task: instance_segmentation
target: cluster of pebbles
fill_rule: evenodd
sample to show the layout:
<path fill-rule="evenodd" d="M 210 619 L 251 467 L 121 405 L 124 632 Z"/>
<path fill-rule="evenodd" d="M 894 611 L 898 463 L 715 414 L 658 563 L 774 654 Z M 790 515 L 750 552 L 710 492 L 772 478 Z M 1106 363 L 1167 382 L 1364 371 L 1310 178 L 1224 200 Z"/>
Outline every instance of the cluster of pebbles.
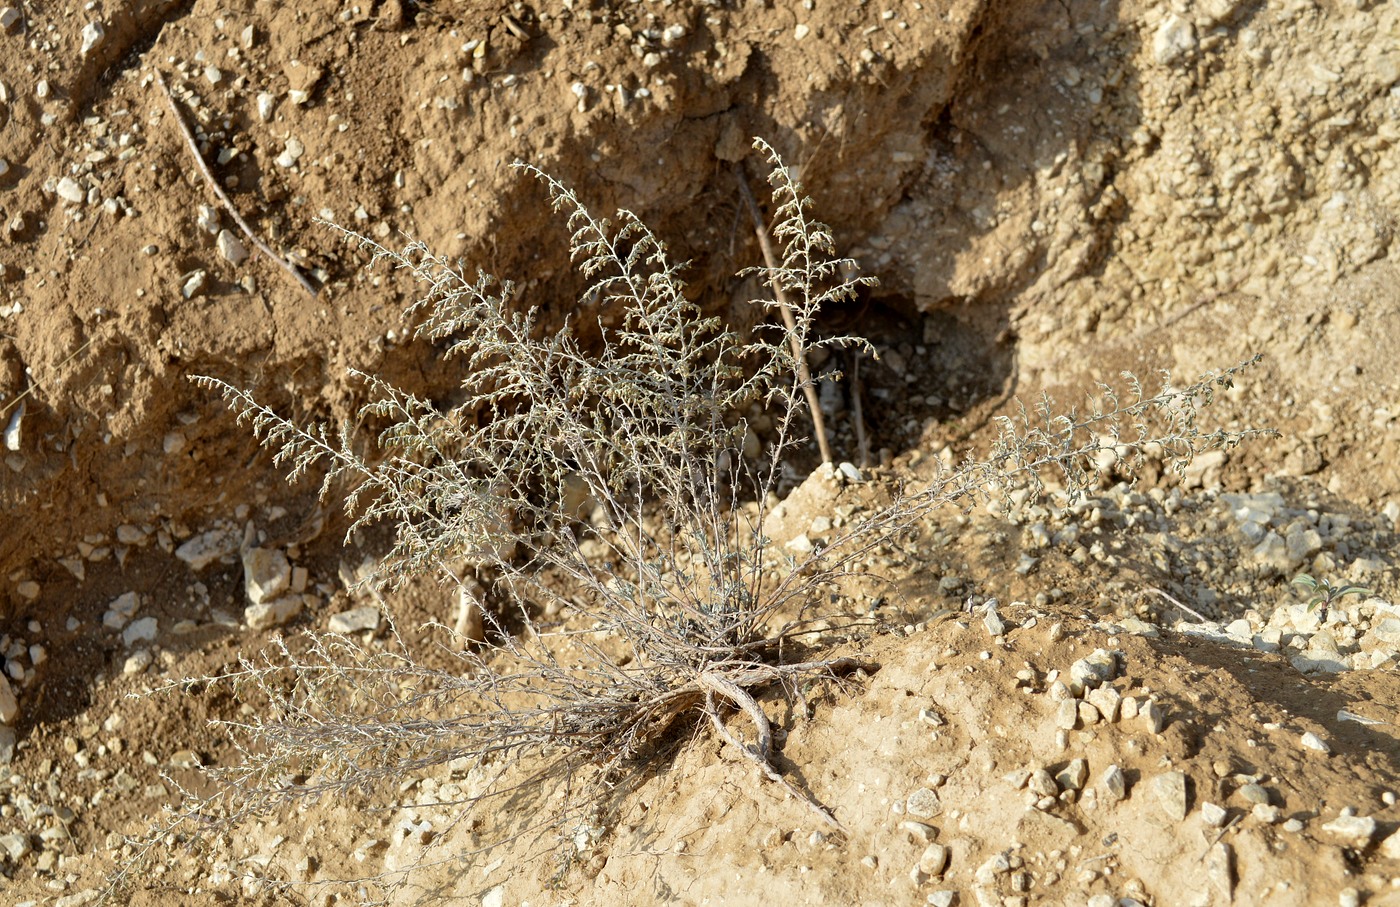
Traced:
<path fill-rule="evenodd" d="M 1118 484 L 1073 503 L 1053 497 L 1012 511 L 956 516 L 972 542 L 993 531 L 1021 537 L 1016 572 L 1030 582 L 1052 557 L 1103 572 L 1107 594 L 1122 595 L 1116 571 L 1134 551 L 1158 562 L 1171 598 L 1180 604 L 1175 622 L 1122 613 L 1099 626 L 1112 634 L 1183 634 L 1227 648 L 1279 654 L 1302 674 L 1393 668 L 1400 653 L 1400 608 L 1390 602 L 1392 570 L 1382 554 L 1395 541 L 1393 521 L 1400 513 L 1345 514 L 1280 491 L 1237 494 L 1151 490 L 1145 493 Z M 196 531 L 166 524 L 122 527 L 113 539 L 94 536 L 55 562 L 80 582 L 91 565 L 127 558 L 135 549 L 162 551 L 187 573 L 201 613 L 165 625 L 146 597 L 133 589 L 105 602 L 97 631 L 120 643 L 120 676 L 144 683 L 179 669 L 174 654 L 161 647 L 166 634 L 185 635 L 210 625 L 251 636 L 321 612 L 336 588 L 330 581 L 313 585 L 296 546 L 271 546 L 243 515 Z M 1021 670 L 1015 680 L 1026 693 L 1045 697 L 1059 752 L 1054 761 L 1019 767 L 999 778 L 1032 811 L 1090 810 L 1145 796 L 1164 815 L 1180 820 L 1191 811 L 1209 828 L 1240 819 L 1294 833 L 1304 831 L 1304 820 L 1285 814 L 1261 777 L 1230 768 L 1227 780 L 1237 803 L 1192 802 L 1185 776 L 1176 768 L 1139 778 L 1116 763 L 1098 764 L 1071 751 L 1084 729 L 1128 727 L 1159 737 L 1176 718 L 1155 696 L 1122 689 L 1123 653 L 1103 647 L 1055 671 Z M 63 743 L 72 765 L 48 760 L 0 783 L 0 868 L 10 875 L 24 867 L 64 888 L 69 828 L 77 815 L 113 797 L 138 795 L 167 803 L 171 793 L 164 783 L 125 765 L 132 750 L 150 745 L 124 738 L 121 710 L 86 724 Z M 859 470 L 835 468 L 819 472 L 792 493 L 765 526 L 777 544 L 798 553 L 861 515 Z M 957 843 L 938 840 L 931 822 L 944 814 L 943 776 L 931 777 L 896 803 L 897 826 L 919 846 L 907 874 L 934 904 L 954 903 L 953 871 L 968 855 Z M 31 620 L 25 634 L 0 638 L 6 668 L 0 675 L 0 759 L 9 764 L 16 756 L 15 729 L 27 699 L 36 694 L 47 656 L 44 626 Z M 1027 904 L 1028 869 L 1013 852 L 981 860 L 966 882 L 976 903 Z M 999 606 L 985 600 L 955 618 L 998 640 L 1051 619 L 1045 605 L 1062 597 L 1049 588 L 1034 603 Z M 1355 809 L 1319 820 L 1309 831 L 1400 858 L 1400 839 L 1384 835 L 1374 818 Z M 1289 578 L 1303 571 L 1367 585 L 1371 592 L 1338 603 L 1324 616 L 1289 590 Z M 202 579 L 214 565 L 241 568 L 241 611 L 212 606 L 216 596 Z M 373 633 L 382 625 L 379 607 L 365 605 L 315 620 L 335 633 Z M 1206 860 L 1218 888 L 1229 891 L 1238 882 L 1229 841 L 1219 841 Z M 144 749 L 141 759 L 151 770 L 198 766 L 198 758 L 186 750 L 162 757 Z M 1333 745 L 1321 734 L 1305 730 L 1294 734 L 1294 746 L 1326 758 Z M 950 720 L 936 707 L 924 707 L 916 719 L 935 734 Z M 1056 858 L 1044 854 L 1034 866 L 1037 887 L 1054 878 Z M 33 601 L 43 593 L 36 580 L 16 577 L 21 594 Z M 345 568 L 338 580 L 348 588 L 362 578 L 364 570 Z M 1062 623 L 1049 631 L 1052 642 L 1066 637 Z M 1119 903 L 1134 904 L 1134 892 L 1124 888 Z M 909 628 L 911 633 L 935 628 L 923 621 Z M 109 843 L 115 856 L 124 844 L 115 837 Z M 1339 720 L 1376 720 L 1343 713 Z"/>

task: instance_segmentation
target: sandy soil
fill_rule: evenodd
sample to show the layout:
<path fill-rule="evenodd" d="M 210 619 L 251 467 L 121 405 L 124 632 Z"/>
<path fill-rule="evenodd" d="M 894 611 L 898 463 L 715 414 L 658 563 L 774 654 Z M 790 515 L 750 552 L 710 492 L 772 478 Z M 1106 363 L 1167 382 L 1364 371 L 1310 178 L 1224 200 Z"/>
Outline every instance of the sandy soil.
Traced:
<path fill-rule="evenodd" d="M 875 629 L 828 640 L 879 668 L 809 692 L 805 711 L 775 692 L 763 703 L 783 732 L 782 766 L 846 826 L 838 836 L 705 731 L 679 741 L 601 811 L 607 822 L 562 850 L 552 829 L 480 852 L 515 816 L 454 823 L 452 770 L 163 851 L 131 895 L 133 904 L 350 903 L 379 896 L 369 877 L 417 864 L 395 903 L 552 903 L 1373 904 L 1400 902 L 1396 649 L 1396 523 L 1400 516 L 1395 217 L 1400 197 L 1400 8 L 1367 2 L 925 0 L 921 3 L 319 0 L 294 4 L 154 0 L 70 5 L 18 1 L 0 12 L 0 640 L 17 708 L 0 729 L 0 888 L 7 903 L 87 904 L 180 784 L 237 755 L 217 721 L 250 706 L 196 689 L 156 699 L 127 694 L 224 669 L 271 638 L 247 625 L 237 547 L 247 527 L 305 571 L 306 609 L 284 628 L 315 627 L 362 601 L 344 587 L 380 540 L 341 545 L 340 520 L 307 483 L 295 487 L 191 375 L 216 374 L 301 417 L 342 418 L 365 399 L 350 366 L 446 401 L 456 381 L 436 348 L 406 339 L 413 288 L 340 241 L 318 217 L 391 241 L 405 234 L 519 284 L 560 325 L 578 298 L 565 227 L 510 162 L 531 160 L 573 186 L 595 210 L 634 209 L 691 265 L 689 290 L 708 310 L 746 322 L 737 270 L 760 261 L 735 182 L 755 175 L 748 138 L 763 135 L 796 167 L 842 247 L 882 283 L 822 328 L 867 334 L 884 355 L 861 371 L 874 486 L 927 474 L 933 458 L 978 449 L 1015 397 L 1072 401 L 1125 369 L 1190 376 L 1262 353 L 1265 359 L 1211 411 L 1223 424 L 1277 427 L 1281 435 L 1123 492 L 1109 475 L 1094 501 L 1013 515 L 947 513 L 868 567 L 888 582 L 852 590 L 842 609 L 872 617 Z M 1303 570 L 1370 588 L 1320 625 L 1287 581 Z M 315 291 L 251 248 L 196 166 L 175 110 L 241 216 Z M 393 600 L 403 625 L 450 618 L 451 603 L 426 580 Z M 1069 689 L 1071 665 L 1101 649 L 1111 654 L 1113 694 Z M 828 398 L 838 452 L 856 458 L 850 384 Z M 129 592 L 156 635 L 123 639 L 103 618 Z M 199 571 L 174 552 L 207 532 L 227 548 Z"/>

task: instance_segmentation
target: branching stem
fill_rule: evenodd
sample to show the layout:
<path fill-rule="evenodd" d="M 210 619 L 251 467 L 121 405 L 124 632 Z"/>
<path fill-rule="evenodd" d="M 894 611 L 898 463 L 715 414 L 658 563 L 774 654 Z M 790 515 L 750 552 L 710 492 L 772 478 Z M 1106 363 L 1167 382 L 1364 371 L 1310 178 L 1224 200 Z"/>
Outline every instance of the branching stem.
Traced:
<path fill-rule="evenodd" d="M 792 305 L 778 275 L 778 264 L 768 232 L 743 172 L 739 170 L 737 174 L 741 194 L 754 224 L 756 234 L 767 267 L 771 273 L 770 284 L 780 305 L 780 311 L 789 336 L 792 353 L 797 363 L 798 375 L 814 424 L 814 431 L 823 463 L 832 464 L 833 460 L 825 428 L 824 417 L 806 358 L 806 352 L 799 342 Z"/>

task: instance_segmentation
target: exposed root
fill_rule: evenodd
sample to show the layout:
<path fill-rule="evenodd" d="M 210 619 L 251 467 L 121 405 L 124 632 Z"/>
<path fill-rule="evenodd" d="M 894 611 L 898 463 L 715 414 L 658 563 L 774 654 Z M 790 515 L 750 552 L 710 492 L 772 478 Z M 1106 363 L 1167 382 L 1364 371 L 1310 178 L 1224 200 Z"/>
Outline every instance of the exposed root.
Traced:
<path fill-rule="evenodd" d="M 766 778 L 784 787 L 789 793 L 809 807 L 826 824 L 844 835 L 848 831 L 831 812 L 808 792 L 798 787 L 781 774 L 773 764 L 771 724 L 766 714 L 742 683 L 759 684 L 818 669 L 833 671 L 874 667 L 851 658 L 842 658 L 829 661 L 775 667 L 763 666 L 746 667 L 737 674 L 744 681 L 737 682 L 734 674 L 720 670 L 705 671 L 697 677 L 696 684 L 704 693 L 706 714 L 720 736 L 748 759 L 756 764 Z M 756 745 L 747 745 L 729 731 L 719 714 L 715 697 L 722 697 L 747 714 L 754 725 L 757 739 Z"/>

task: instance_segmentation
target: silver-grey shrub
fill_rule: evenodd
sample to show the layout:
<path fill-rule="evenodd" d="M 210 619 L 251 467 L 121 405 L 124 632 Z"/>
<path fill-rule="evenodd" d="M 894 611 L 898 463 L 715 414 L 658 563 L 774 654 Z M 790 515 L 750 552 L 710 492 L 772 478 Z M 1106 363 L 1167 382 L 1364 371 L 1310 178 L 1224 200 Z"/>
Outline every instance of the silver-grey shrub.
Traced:
<path fill-rule="evenodd" d="M 690 301 L 663 244 L 635 215 L 621 210 L 616 226 L 593 216 L 571 191 L 533 166 L 516 165 L 541 181 L 570 229 L 570 250 L 587 285 L 572 323 L 556 333 L 543 332 L 536 309 L 520 307 L 512 286 L 481 274 L 474 281 L 416 241 L 400 252 L 347 232 L 348 239 L 417 279 L 427 290 L 411 310 L 419 337 L 445 344 L 462 381 L 450 408 L 357 372 L 373 395 L 359 419 L 387 426 L 370 445 L 347 423 L 338 430 L 284 420 L 242 388 L 208 377 L 197 380 L 220 393 L 296 477 L 320 472 L 324 494 L 344 487 L 353 529 L 387 522 L 396 535 L 376 582 L 433 572 L 461 588 L 490 590 L 485 642 L 453 646 L 453 669 L 430 668 L 396 635 L 388 651 L 322 632 L 283 642 L 218 679 L 269 702 L 234 731 L 245 744 L 242 761 L 210 770 L 214 794 L 191 799 L 182 815 L 231 822 L 329 792 L 390 786 L 428 767 L 462 759 L 498 780 L 475 790 L 462 810 L 518 790 L 510 766 L 529 756 L 541 767 L 527 778 L 568 777 L 576 791 L 626 774 L 640 753 L 679 721 L 699 718 L 836 826 L 837 820 L 777 770 L 768 718 L 753 696 L 760 688 L 853 668 L 857 661 L 809 653 L 794 645 L 842 579 L 869 551 L 917 525 L 935 507 L 973 503 L 1020 488 L 1038 490 L 1042 471 L 1055 467 L 1071 492 L 1087 487 L 1103 450 L 1128 463 L 1147 452 L 1181 467 L 1203 449 L 1235 445 L 1251 432 L 1202 432 L 1195 413 L 1238 369 L 1149 396 L 1135 383 L 1127 403 L 1109 395 L 1086 415 L 1056 415 L 1050 401 L 1007 421 L 988 456 L 943 469 L 925 486 L 895 492 L 893 503 L 850 525 L 826 546 L 794 558 L 764 538 L 762 526 L 784 468 L 806 439 L 801 357 L 822 344 L 864 344 L 859 338 L 815 338 L 818 311 L 849 298 L 863 283 L 851 261 L 837 258 L 829 229 L 809 216 L 810 201 L 769 146 L 756 142 L 769 161 L 780 266 L 754 269 L 767 286 L 781 285 L 793 316 L 791 328 L 772 318 L 743 338 Z M 761 458 L 745 457 L 746 414 L 758 407 L 772 424 Z M 750 731 L 738 736 L 724 719 L 742 711 Z M 547 818 L 567 832 L 578 817 L 565 810 Z M 587 345 L 572 328 L 587 326 Z"/>

